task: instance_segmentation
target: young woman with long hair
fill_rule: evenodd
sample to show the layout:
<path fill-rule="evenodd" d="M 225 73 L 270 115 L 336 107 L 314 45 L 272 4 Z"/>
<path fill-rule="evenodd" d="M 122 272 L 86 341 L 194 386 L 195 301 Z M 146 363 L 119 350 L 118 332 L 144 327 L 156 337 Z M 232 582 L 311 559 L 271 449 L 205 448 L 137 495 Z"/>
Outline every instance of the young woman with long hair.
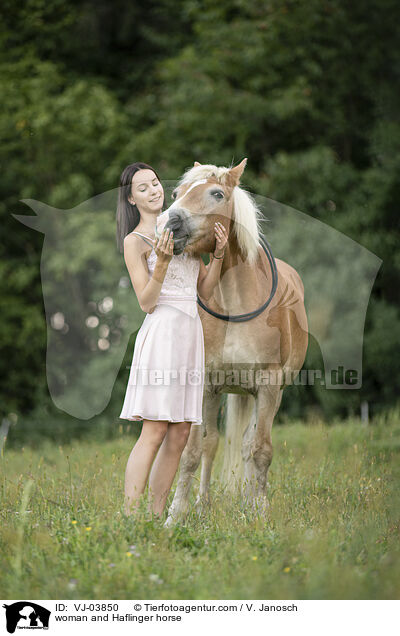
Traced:
<path fill-rule="evenodd" d="M 161 517 L 192 425 L 202 425 L 202 404 L 204 385 L 204 339 L 202 326 L 197 307 L 197 292 L 200 284 L 206 277 L 211 285 L 218 279 L 227 238 L 226 231 L 219 223 L 215 224 L 216 250 L 212 270 L 207 270 L 201 258 L 185 254 L 173 255 L 173 233 L 165 229 L 159 238 L 155 238 L 156 221 L 164 206 L 164 191 L 157 174 L 152 167 L 144 163 L 135 163 L 126 167 L 121 176 L 117 212 L 117 244 L 124 257 L 136 296 L 146 316 L 136 338 L 129 378 L 120 418 L 143 422 L 141 433 L 129 456 L 125 474 L 125 514 L 134 512 L 149 480 L 150 509 L 156 515 Z"/>

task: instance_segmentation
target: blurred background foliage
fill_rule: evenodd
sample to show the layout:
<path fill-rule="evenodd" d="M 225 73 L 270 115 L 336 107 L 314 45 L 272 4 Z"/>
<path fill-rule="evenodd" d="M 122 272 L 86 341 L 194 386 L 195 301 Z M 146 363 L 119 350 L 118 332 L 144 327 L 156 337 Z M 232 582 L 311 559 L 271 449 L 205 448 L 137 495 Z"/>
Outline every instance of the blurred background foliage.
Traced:
<path fill-rule="evenodd" d="M 0 69 L 2 100 L 0 123 L 0 217 L 3 230 L 0 265 L 1 416 L 19 424 L 9 431 L 16 440 L 29 425 L 29 437 L 73 435 L 95 427 L 111 435 L 116 426 L 127 381 L 126 365 L 130 363 L 135 337 L 133 333 L 109 404 L 100 416 L 86 422 L 66 415 L 55 408 L 48 394 L 45 368 L 47 331 L 40 274 L 43 235 L 20 224 L 10 213 L 30 214 L 22 199 L 37 199 L 57 208 L 70 209 L 89 198 L 118 186 L 120 172 L 127 164 L 139 160 L 152 164 L 163 179 L 175 179 L 195 161 L 224 165 L 250 158 L 242 184 L 250 191 L 292 206 L 346 234 L 384 260 L 373 289 L 366 318 L 363 363 L 363 387 L 357 391 L 322 391 L 310 386 L 287 388 L 279 417 L 305 417 L 315 411 L 327 418 L 359 412 L 361 402 L 368 401 L 371 413 L 394 406 L 400 381 L 400 335 L 399 304 L 400 272 L 398 204 L 400 189 L 400 7 L 396 0 L 367 0 L 355 4 L 340 0 L 218 0 L 114 1 L 4 0 L 0 12 Z M 108 265 L 104 250 L 116 250 L 115 242 L 105 246 L 104 234 L 90 229 L 91 240 L 98 241 L 98 261 Z M 317 343 L 311 340 L 306 364 L 314 366 L 320 354 Z M 95 376 L 101 382 L 102 361 Z"/>

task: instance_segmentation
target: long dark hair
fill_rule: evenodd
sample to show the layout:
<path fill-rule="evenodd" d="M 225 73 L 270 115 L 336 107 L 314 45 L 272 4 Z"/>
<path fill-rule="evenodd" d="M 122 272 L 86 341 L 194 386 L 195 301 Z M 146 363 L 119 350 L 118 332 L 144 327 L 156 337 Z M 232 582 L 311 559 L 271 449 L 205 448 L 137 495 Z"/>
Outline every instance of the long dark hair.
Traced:
<path fill-rule="evenodd" d="M 135 162 L 125 168 L 121 175 L 120 179 L 116 217 L 116 237 L 118 250 L 122 253 L 125 236 L 134 230 L 139 223 L 140 219 L 140 214 L 137 206 L 130 203 L 128 198 L 131 194 L 131 187 L 132 179 L 135 173 L 142 169 L 147 169 L 153 171 L 161 183 L 156 171 L 148 164 L 141 162 Z"/>

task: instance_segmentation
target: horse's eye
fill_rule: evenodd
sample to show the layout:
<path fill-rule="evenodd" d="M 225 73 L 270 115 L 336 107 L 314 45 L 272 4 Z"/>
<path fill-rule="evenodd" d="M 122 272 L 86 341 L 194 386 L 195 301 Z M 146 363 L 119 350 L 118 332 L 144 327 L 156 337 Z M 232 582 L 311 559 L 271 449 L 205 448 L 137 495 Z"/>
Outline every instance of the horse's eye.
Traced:
<path fill-rule="evenodd" d="M 174 201 L 176 199 L 177 195 L 177 194 L 176 190 L 174 190 L 171 195 L 171 197 Z"/>
<path fill-rule="evenodd" d="M 216 191 L 211 193 L 212 195 L 213 196 L 219 200 L 220 200 L 225 197 L 224 196 L 223 192 L 219 191 Z"/>

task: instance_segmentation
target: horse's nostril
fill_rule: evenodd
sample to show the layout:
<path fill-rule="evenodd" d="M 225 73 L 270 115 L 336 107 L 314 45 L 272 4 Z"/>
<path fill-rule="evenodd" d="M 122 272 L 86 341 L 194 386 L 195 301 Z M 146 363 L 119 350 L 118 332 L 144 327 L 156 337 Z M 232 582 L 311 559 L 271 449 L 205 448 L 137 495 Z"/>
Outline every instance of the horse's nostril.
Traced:
<path fill-rule="evenodd" d="M 179 233 L 179 231 L 182 227 L 182 223 L 180 221 L 176 220 L 175 222 L 173 221 L 167 224 L 168 229 L 170 229 L 174 232 Z"/>
<path fill-rule="evenodd" d="M 176 214 L 171 214 L 167 225 L 172 229 L 175 230 L 179 230 L 181 227 L 183 223 L 182 218 L 180 215 Z"/>

